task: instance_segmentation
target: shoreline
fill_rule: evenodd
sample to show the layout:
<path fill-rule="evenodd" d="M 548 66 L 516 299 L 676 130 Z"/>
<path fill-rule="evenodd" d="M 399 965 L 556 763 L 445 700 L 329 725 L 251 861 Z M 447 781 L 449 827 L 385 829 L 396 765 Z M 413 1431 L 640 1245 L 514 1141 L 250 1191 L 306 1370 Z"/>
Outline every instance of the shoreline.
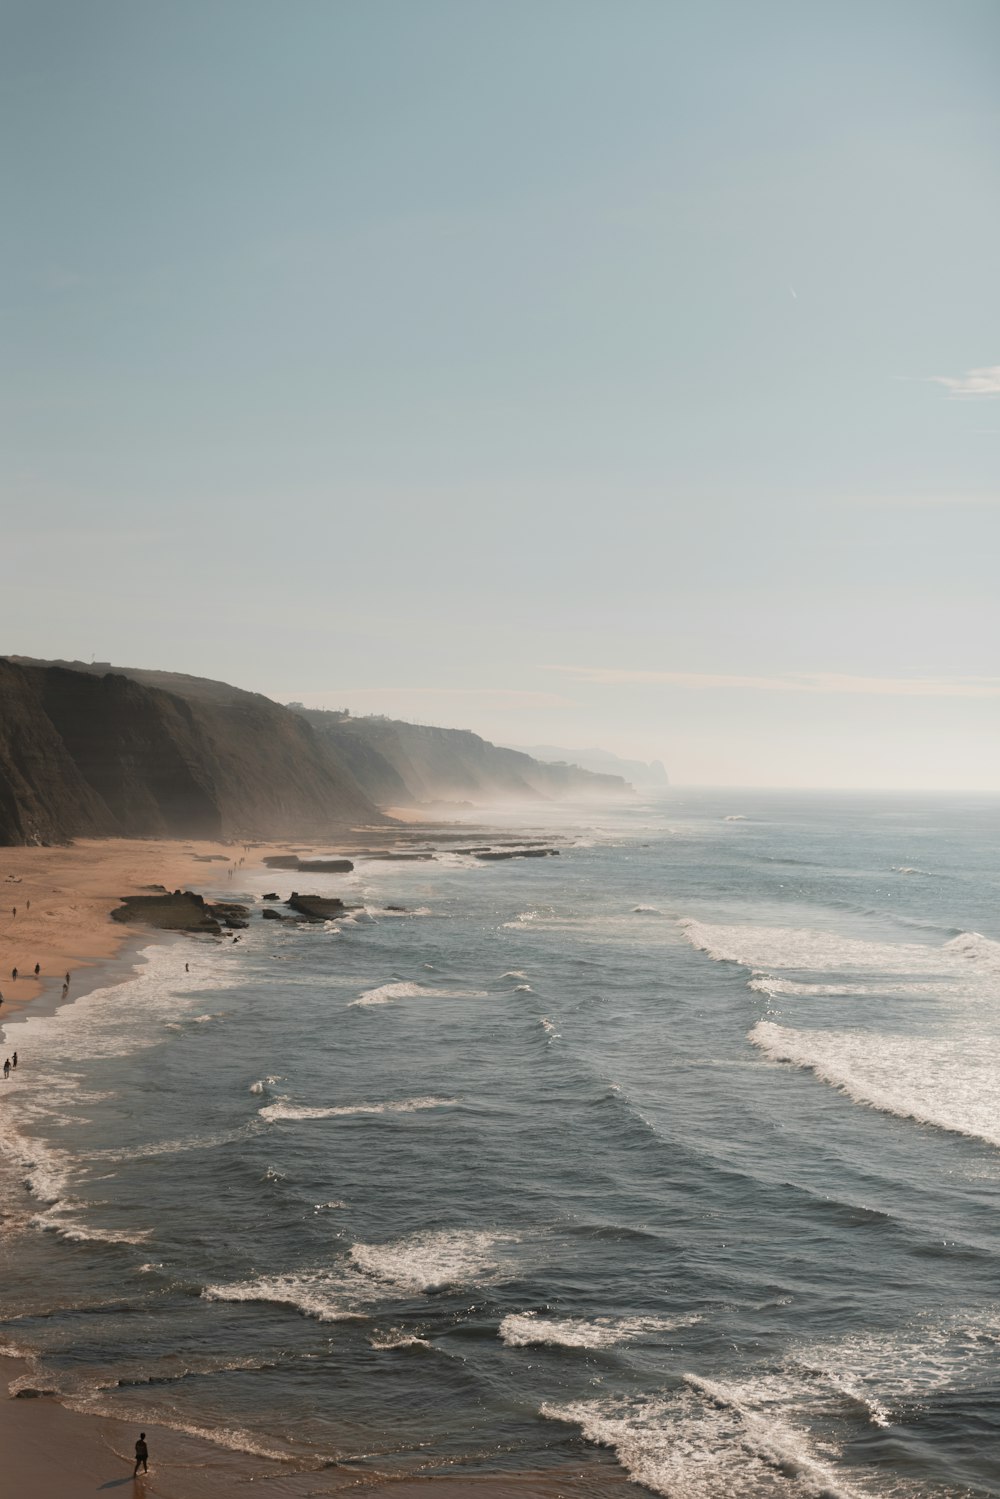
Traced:
<path fill-rule="evenodd" d="M 233 872 L 262 872 L 265 858 L 288 845 L 263 843 L 245 852 L 230 845 L 186 840 L 86 840 L 60 848 L 4 848 L 0 884 L 32 904 L 0 923 L 0 974 L 8 972 L 16 951 L 37 952 L 43 974 L 0 983 L 4 998 L 0 1019 L 8 1050 L 7 1026 L 34 1015 L 47 1016 L 91 992 L 128 982 L 140 969 L 143 950 L 195 934 L 113 922 L 109 916 L 122 897 L 154 884 L 175 888 L 220 888 Z M 405 1476 L 343 1466 L 320 1472 L 254 1454 L 235 1445 L 147 1420 L 145 1424 L 152 1457 L 151 1473 L 134 1481 L 134 1492 L 170 1499 L 207 1499 L 226 1487 L 266 1481 L 274 1499 L 303 1499 L 357 1489 L 409 1499 L 435 1488 L 438 1499 L 595 1499 L 631 1482 L 610 1452 L 590 1450 L 575 1463 L 535 1472 L 465 1472 Z M 0 1449 L 11 1490 L 32 1499 L 65 1499 L 132 1484 L 132 1453 L 139 1428 L 119 1418 L 73 1407 L 41 1388 L 30 1397 L 10 1394 L 11 1383 L 30 1384 L 35 1363 L 28 1351 L 0 1344 Z M 413 824 L 387 841 L 406 843 L 417 832 Z M 71 972 L 70 991 L 63 993 L 62 973 Z M 424 821 L 428 837 L 441 825 Z M 11 930 L 17 921 L 16 948 L 11 947 Z"/>
<path fill-rule="evenodd" d="M 526 1472 L 466 1471 L 401 1477 L 345 1464 L 336 1468 L 295 1469 L 280 1460 L 254 1456 L 210 1438 L 147 1421 L 143 1426 L 150 1451 L 150 1473 L 133 1480 L 131 1470 L 138 1423 L 66 1406 L 53 1396 L 12 1398 L 7 1392 L 10 1382 L 30 1370 L 30 1360 L 0 1351 L 0 1375 L 5 1393 L 0 1402 L 0 1448 L 8 1490 L 22 1499 L 82 1499 L 96 1491 L 119 1489 L 163 1499 L 204 1499 L 260 1482 L 274 1499 L 322 1499 L 361 1489 L 371 1495 L 410 1499 L 431 1493 L 435 1499 L 601 1499 L 633 1484 L 611 1454 L 602 1450 L 588 1453 L 577 1463 Z"/>

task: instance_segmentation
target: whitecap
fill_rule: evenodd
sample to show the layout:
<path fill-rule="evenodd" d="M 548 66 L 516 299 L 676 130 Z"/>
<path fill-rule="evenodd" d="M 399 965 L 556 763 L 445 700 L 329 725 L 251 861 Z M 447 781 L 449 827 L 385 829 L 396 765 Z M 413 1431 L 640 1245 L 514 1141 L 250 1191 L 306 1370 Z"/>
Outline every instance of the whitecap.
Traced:
<path fill-rule="evenodd" d="M 456 1099 L 432 1096 L 423 1096 L 395 1101 L 371 1102 L 324 1106 L 304 1106 L 292 1104 L 285 1099 L 280 1099 L 258 1110 L 260 1116 L 270 1121 L 295 1121 L 364 1115 L 406 1114 L 450 1106 L 456 1103 Z"/>
<path fill-rule="evenodd" d="M 549 1317 L 530 1312 L 508 1314 L 502 1319 L 499 1329 L 500 1339 L 510 1347 L 545 1345 L 596 1350 L 647 1338 L 653 1338 L 697 1324 L 702 1318 L 697 1314 L 674 1318 L 639 1316 L 621 1318 L 603 1317 L 589 1319 Z"/>
<path fill-rule="evenodd" d="M 1000 1102 L 995 1081 L 1000 1073 L 1000 1042 L 975 1030 L 945 1038 L 881 1034 L 876 1038 L 866 1032 L 791 1029 L 763 1020 L 750 1031 L 748 1039 L 773 1061 L 787 1063 L 810 1071 L 857 1102 L 897 1116 L 980 1139 L 1000 1148 Z"/>
<path fill-rule="evenodd" d="M 403 1329 L 399 1328 L 389 1330 L 383 1333 L 372 1335 L 368 1340 L 371 1347 L 377 1351 L 392 1351 L 415 1347 L 428 1349 L 432 1346 L 427 1340 Z"/>
<path fill-rule="evenodd" d="M 497 1246 L 515 1241 L 517 1236 L 497 1231 L 448 1230 L 420 1233 L 388 1243 L 376 1244 L 361 1243 L 352 1245 L 350 1253 L 353 1263 L 367 1275 L 407 1292 L 428 1292 L 446 1287 L 477 1284 L 494 1279 L 504 1265 Z"/>
<path fill-rule="evenodd" d="M 586 1440 L 612 1449 L 632 1480 L 670 1499 L 818 1499 L 857 1499 L 858 1491 L 841 1478 L 833 1465 L 798 1418 L 801 1392 L 783 1381 L 749 1380 L 729 1385 L 688 1375 L 683 1389 L 667 1397 L 612 1397 L 541 1406 L 542 1416 L 578 1425 Z"/>
<path fill-rule="evenodd" d="M 363 991 L 361 995 L 351 1002 L 351 1006 L 379 1006 L 411 998 L 428 999 L 485 998 L 489 995 L 484 991 L 457 988 L 453 989 L 436 988 L 410 981 L 393 981 L 377 987 Z"/>
<path fill-rule="evenodd" d="M 359 1309 L 360 1294 L 366 1289 L 359 1277 L 334 1271 L 314 1270 L 263 1276 L 242 1282 L 208 1284 L 201 1291 L 202 1298 L 214 1301 L 264 1303 L 290 1306 L 321 1323 L 356 1319 L 364 1314 Z"/>

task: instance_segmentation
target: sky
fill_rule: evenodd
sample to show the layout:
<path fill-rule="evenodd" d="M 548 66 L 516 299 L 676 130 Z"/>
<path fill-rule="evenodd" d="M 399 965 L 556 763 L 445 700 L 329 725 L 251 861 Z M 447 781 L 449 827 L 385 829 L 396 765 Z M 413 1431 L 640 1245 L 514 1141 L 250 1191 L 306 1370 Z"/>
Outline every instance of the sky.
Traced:
<path fill-rule="evenodd" d="M 625 756 L 663 759 L 678 784 L 1000 789 L 1000 13 L 992 0 L 300 0 L 0 0 L 0 344 L 3 382 L 0 649 L 9 654 L 118 662 L 222 678 L 276 698 L 471 728 L 503 744 L 600 745 Z"/>

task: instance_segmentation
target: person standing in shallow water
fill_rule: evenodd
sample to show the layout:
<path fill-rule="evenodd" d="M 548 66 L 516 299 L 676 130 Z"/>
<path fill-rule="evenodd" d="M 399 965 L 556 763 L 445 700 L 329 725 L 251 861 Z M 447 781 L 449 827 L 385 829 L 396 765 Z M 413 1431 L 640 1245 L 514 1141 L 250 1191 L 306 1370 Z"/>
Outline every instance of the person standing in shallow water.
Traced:
<path fill-rule="evenodd" d="M 145 1438 L 145 1433 L 141 1432 L 138 1440 L 135 1445 L 135 1465 L 133 1477 L 138 1476 L 140 1463 L 144 1472 L 148 1472 L 148 1450 Z"/>

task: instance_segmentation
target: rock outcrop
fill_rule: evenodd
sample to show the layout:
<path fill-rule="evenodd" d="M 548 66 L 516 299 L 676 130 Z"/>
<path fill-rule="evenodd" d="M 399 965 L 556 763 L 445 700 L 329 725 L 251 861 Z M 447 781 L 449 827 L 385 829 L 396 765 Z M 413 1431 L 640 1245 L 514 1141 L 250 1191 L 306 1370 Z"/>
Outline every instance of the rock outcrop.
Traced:
<path fill-rule="evenodd" d="M 344 902 L 338 898 L 323 897 L 316 895 L 293 892 L 285 905 L 307 920 L 319 922 L 334 919 L 344 915 L 348 909 Z"/>
<path fill-rule="evenodd" d="M 161 895 L 134 895 L 121 897 L 122 905 L 111 912 L 112 919 L 127 924 L 142 924 L 165 930 L 219 935 L 223 927 L 240 929 L 248 927 L 248 907 L 230 902 L 209 903 L 198 893 L 179 890 Z"/>

